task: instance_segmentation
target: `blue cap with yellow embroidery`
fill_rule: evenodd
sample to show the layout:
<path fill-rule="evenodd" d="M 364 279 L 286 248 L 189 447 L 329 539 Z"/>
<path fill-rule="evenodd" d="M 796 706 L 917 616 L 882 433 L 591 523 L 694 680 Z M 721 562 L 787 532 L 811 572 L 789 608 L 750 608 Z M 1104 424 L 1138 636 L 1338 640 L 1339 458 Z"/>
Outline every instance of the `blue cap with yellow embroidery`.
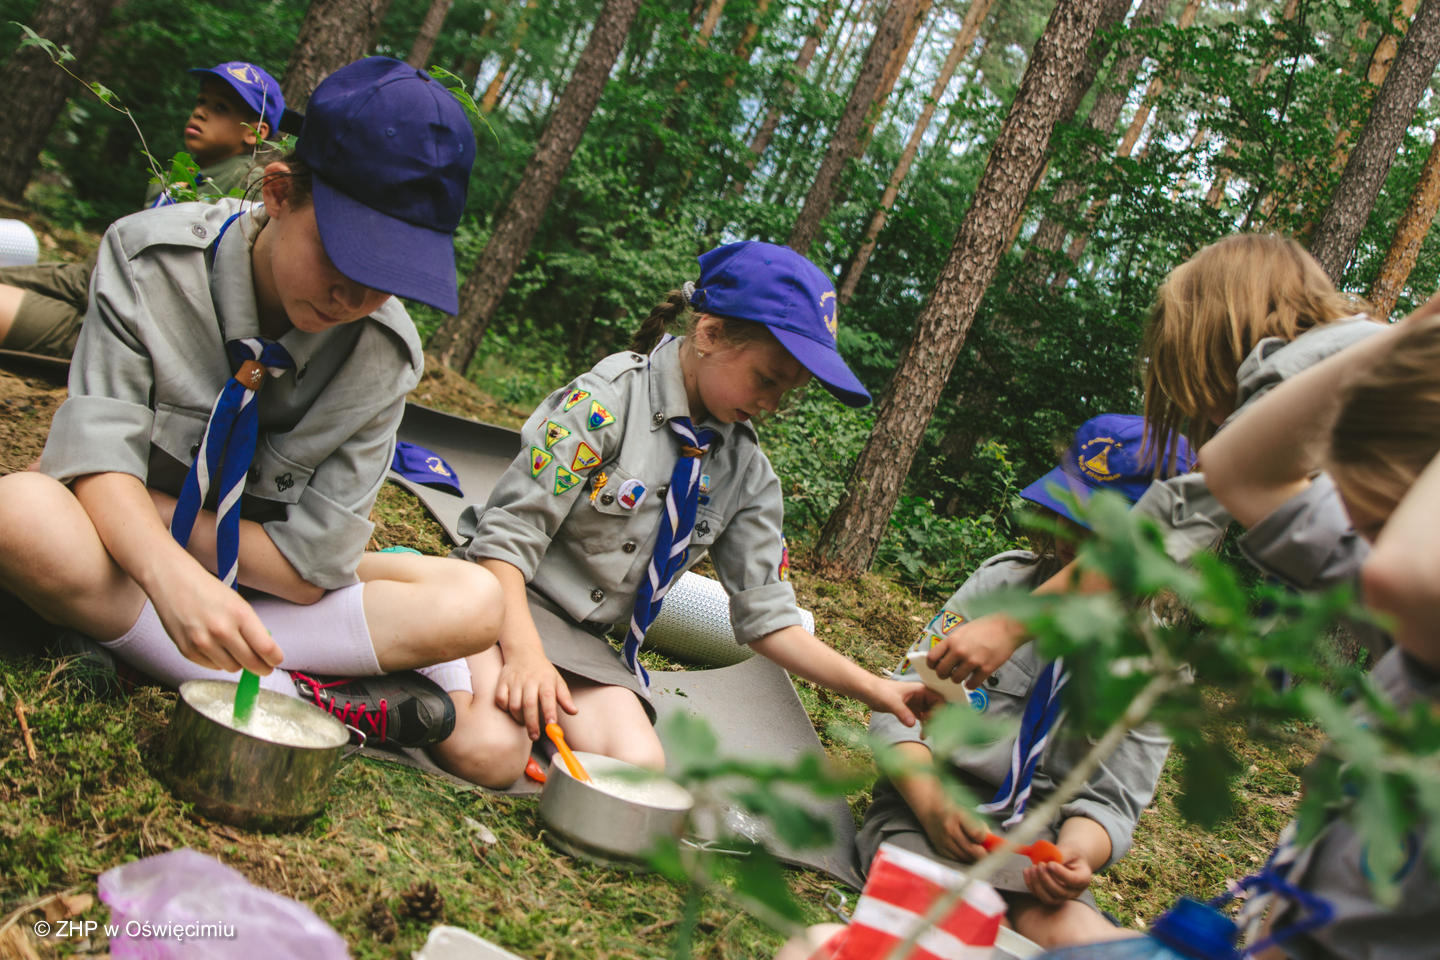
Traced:
<path fill-rule="evenodd" d="M 1132 503 L 1137 501 L 1155 477 L 1153 455 L 1142 457 L 1145 435 L 1144 417 L 1136 415 L 1101 414 L 1085 422 L 1076 432 L 1074 439 L 1061 464 L 1020 492 L 1022 497 L 1085 526 L 1084 522 L 1072 514 L 1071 509 L 1050 493 L 1051 485 L 1070 491 L 1083 505 L 1095 490 L 1108 490 L 1119 494 Z M 1182 436 L 1176 452 L 1176 473 L 1188 472 L 1195 458 L 1188 444 Z M 1161 478 L 1173 475 L 1162 471 Z"/>
<path fill-rule="evenodd" d="M 870 395 L 841 357 L 837 348 L 837 302 L 833 284 L 817 266 L 791 248 L 757 241 L 740 241 L 716 248 L 698 257 L 701 275 L 689 300 L 697 310 L 764 324 L 793 357 L 844 404 L 857 407 L 870 403 Z"/>

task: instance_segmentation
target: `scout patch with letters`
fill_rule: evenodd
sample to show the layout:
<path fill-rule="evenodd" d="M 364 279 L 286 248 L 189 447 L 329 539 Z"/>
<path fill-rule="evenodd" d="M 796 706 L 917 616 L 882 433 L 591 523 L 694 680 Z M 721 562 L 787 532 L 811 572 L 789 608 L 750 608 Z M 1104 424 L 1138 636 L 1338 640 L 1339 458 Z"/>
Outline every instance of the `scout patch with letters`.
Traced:
<path fill-rule="evenodd" d="M 545 446 L 547 450 L 553 447 L 556 443 L 570 435 L 571 431 L 563 426 L 553 421 L 548 421 L 545 430 Z"/>
<path fill-rule="evenodd" d="M 596 400 L 592 400 L 586 423 L 587 430 L 594 431 L 614 423 L 614 416 Z"/>
<path fill-rule="evenodd" d="M 1112 482 L 1119 478 L 1120 474 L 1112 470 L 1107 460 L 1112 449 L 1121 449 L 1124 445 L 1113 438 L 1114 437 L 1096 437 L 1086 442 L 1080 449 L 1077 456 L 1077 463 L 1082 473 L 1099 482 L 1104 483 Z"/>
<path fill-rule="evenodd" d="M 586 443 L 581 441 L 570 466 L 571 471 L 578 471 L 593 468 L 601 463 L 601 457 Z"/>
<path fill-rule="evenodd" d="M 552 454 L 538 447 L 532 446 L 530 450 L 530 471 L 533 478 L 538 478 L 553 458 Z"/>
<path fill-rule="evenodd" d="M 637 478 L 631 478 L 622 483 L 617 494 L 617 499 L 621 506 L 627 509 L 634 509 L 644 498 L 647 492 L 644 482 Z"/>
<path fill-rule="evenodd" d="M 558 464 L 553 490 L 554 495 L 561 495 L 583 480 L 581 476 Z"/>

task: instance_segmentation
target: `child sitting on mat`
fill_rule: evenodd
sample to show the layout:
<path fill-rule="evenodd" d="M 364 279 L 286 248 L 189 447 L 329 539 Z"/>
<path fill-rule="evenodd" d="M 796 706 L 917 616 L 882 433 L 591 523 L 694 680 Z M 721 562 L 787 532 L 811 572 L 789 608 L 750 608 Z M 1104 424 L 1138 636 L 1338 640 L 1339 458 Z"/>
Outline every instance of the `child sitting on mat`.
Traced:
<path fill-rule="evenodd" d="M 864 405 L 870 398 L 836 350 L 836 304 L 833 286 L 819 269 L 788 247 L 739 241 L 701 255 L 699 280 L 651 311 L 632 352 L 614 354 L 546 399 L 522 428 L 522 448 L 481 509 L 469 508 L 460 527 L 471 539 L 460 552 L 493 572 L 504 589 L 505 621 L 497 648 L 470 657 L 441 681 L 457 704 L 456 734 L 432 751 L 446 769 L 482 784 L 503 787 L 517 779 L 543 724 L 558 721 L 571 746 L 658 769 L 664 761 L 639 648 L 669 586 L 707 552 L 728 594 L 735 637 L 794 673 L 913 723 L 939 698 L 917 683 L 903 683 L 870 674 L 804 630 L 783 559 L 781 486 L 748 420 L 778 408 L 785 393 L 814 377 L 848 406 Z M 685 337 L 660 337 L 665 325 L 694 310 Z M 605 638 L 614 624 L 628 627 L 622 655 Z"/>
<path fill-rule="evenodd" d="M 454 710 L 442 691 L 417 674 L 374 678 L 479 651 L 493 644 L 501 614 L 498 584 L 485 570 L 450 559 L 363 552 L 373 529 L 368 517 L 389 465 L 406 394 L 423 369 L 419 335 L 397 296 L 408 296 L 451 313 L 458 307 L 451 236 L 462 215 L 475 146 L 459 102 L 430 77 L 396 60 L 372 57 L 339 69 L 316 88 L 293 157 L 266 167 L 261 206 L 234 199 L 170 206 L 125 217 L 102 240 L 91 306 L 72 364 L 68 398 L 56 413 L 38 471 L 0 477 L 0 583 L 48 620 L 96 638 L 110 652 L 166 684 L 248 668 L 270 689 L 369 721 L 368 732 L 402 744 L 421 744 L 449 732 Z M 309 672 L 372 678 L 339 685 Z"/>
<path fill-rule="evenodd" d="M 1009 922 L 1017 932 L 1045 947 L 1114 938 L 1117 929 L 1099 914 L 1089 888 L 1094 873 L 1116 862 L 1129 848 L 1135 824 L 1151 799 L 1170 744 L 1154 727 L 1131 731 L 1078 795 L 1068 802 L 1042 837 L 1057 844 L 1062 861 L 1034 864 L 1016 853 L 1006 853 L 1006 866 L 987 880 L 1006 898 Z M 870 732 L 893 746 L 895 757 L 917 772 L 878 783 L 856 840 L 862 868 L 867 871 L 881 844 L 887 842 L 949 864 L 968 864 L 986 856 L 984 820 L 950 800 L 939 778 L 924 769 L 932 764 L 932 746 L 918 730 L 903 728 L 886 715 L 874 715 Z M 1050 489 L 1054 484 L 1083 502 L 1096 490 L 1109 490 L 1135 502 L 1154 477 L 1154 457 L 1144 458 L 1145 424 L 1139 416 L 1104 414 L 1083 423 L 1060 465 L 1020 493 L 1080 537 L 1086 526 Z M 1010 826 L 1020 821 L 1027 806 L 1043 799 L 1091 747 L 1088 741 L 1063 739 L 1028 744 L 1022 732 L 1019 745 L 1014 737 L 949 756 L 950 773 L 980 798 L 995 799 L 980 808 Z M 1075 557 L 1075 543 L 1059 539 L 1051 549 L 1007 551 L 985 560 L 944 605 L 912 652 L 921 650 L 969 618 L 977 599 L 1005 588 L 1034 588 Z M 1065 675 L 1043 660 L 1033 644 L 1024 645 L 970 694 L 972 707 L 990 716 L 1022 721 L 1022 731 L 1030 725 L 1027 704 L 1050 693 L 1060 697 Z M 1178 448 L 1177 470 L 1189 469 L 1191 457 L 1183 438 Z M 905 659 L 893 674 L 898 679 L 915 679 L 919 675 Z M 1024 776 L 1024 762 L 1031 748 L 1040 754 L 1031 779 Z M 1058 731 L 1047 725 L 1046 737 Z"/>

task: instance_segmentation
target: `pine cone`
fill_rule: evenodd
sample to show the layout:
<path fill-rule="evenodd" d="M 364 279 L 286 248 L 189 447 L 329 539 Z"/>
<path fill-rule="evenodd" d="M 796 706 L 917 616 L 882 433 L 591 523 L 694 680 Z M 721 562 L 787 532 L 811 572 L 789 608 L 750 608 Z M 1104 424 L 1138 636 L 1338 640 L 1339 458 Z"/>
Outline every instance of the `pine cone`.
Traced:
<path fill-rule="evenodd" d="M 372 903 L 369 913 L 366 917 L 366 925 L 381 943 L 390 943 L 398 933 L 398 925 L 385 900 L 376 900 Z"/>
<path fill-rule="evenodd" d="M 427 881 L 412 888 L 402 895 L 401 916 L 421 922 L 433 922 L 442 919 L 445 902 L 433 882 Z"/>

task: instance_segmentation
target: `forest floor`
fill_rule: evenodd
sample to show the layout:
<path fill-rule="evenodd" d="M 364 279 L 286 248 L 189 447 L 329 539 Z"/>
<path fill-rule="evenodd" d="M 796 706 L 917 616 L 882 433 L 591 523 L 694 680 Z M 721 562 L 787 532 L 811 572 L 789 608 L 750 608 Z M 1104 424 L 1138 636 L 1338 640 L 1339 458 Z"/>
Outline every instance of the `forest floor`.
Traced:
<path fill-rule="evenodd" d="M 99 872 L 133 859 L 187 846 L 215 855 L 258 884 L 306 903 L 338 930 L 358 957 L 407 956 L 423 942 L 432 922 L 405 916 L 402 894 L 422 881 L 433 881 L 444 899 L 443 921 L 470 929 L 524 956 L 558 958 L 671 956 L 686 892 L 659 877 L 625 874 L 571 859 L 545 844 L 536 802 L 462 789 L 392 764 L 361 759 L 341 765 L 326 813 L 300 832 L 268 836 L 208 822 L 171 796 L 157 776 L 159 747 L 175 694 L 149 687 L 117 700 L 88 698 L 59 662 L 30 654 L 44 634 L 40 623 L 11 614 L 0 623 L 0 856 L 0 952 L 6 955 L 6 937 L 25 935 L 44 914 L 105 921 L 107 909 L 92 898 Z M 1236 728 L 1225 735 L 1241 761 L 1235 813 L 1208 832 L 1186 822 L 1174 806 L 1178 763 L 1171 757 L 1153 806 L 1141 817 L 1132 853 L 1094 883 L 1099 903 L 1125 926 L 1144 926 L 1181 893 L 1210 897 L 1260 863 L 1297 800 L 1298 771 L 1314 749 L 1313 737 L 1304 729 L 1286 746 L 1257 744 Z M 872 671 L 888 669 L 928 614 L 927 602 L 878 575 L 837 583 L 809 575 L 803 554 L 795 558 L 793 580 L 827 640 Z M 21 469 L 37 456 L 63 389 L 41 378 L 0 370 L 0 473 Z M 726 900 L 706 895 L 699 908 L 694 954 L 703 958 L 769 957 L 782 939 Z M 441 530 L 408 493 L 388 484 L 376 508 L 375 546 L 406 545 L 434 555 L 447 549 Z M 833 732 L 865 727 L 864 707 L 797 679 L 802 700 L 834 759 L 861 764 L 869 759 Z M 413 395 L 419 402 L 498 423 L 517 426 L 524 413 L 495 403 L 453 373 L 430 372 Z M 812 921 L 827 919 L 821 902 L 832 881 L 820 874 L 790 870 L 788 884 Z M 38 956 L 105 955 L 104 937 L 37 941 Z M 398 918 L 398 934 L 387 942 L 371 926 L 376 904 Z M 29 759 L 15 710 L 22 701 L 36 754 Z M 850 799 L 858 816 L 868 798 L 864 792 Z"/>
<path fill-rule="evenodd" d="M 98 874 L 134 859 L 188 846 L 216 856 L 262 886 L 305 903 L 344 937 L 356 957 L 409 957 L 437 921 L 465 927 L 523 956 L 542 958 L 645 958 L 673 956 L 686 907 L 686 890 L 656 876 L 624 873 L 572 859 L 546 844 L 536 802 L 464 789 L 400 766 L 361 758 L 340 765 L 325 813 L 297 833 L 263 835 L 207 821 L 172 796 L 158 777 L 160 745 L 176 695 L 153 687 L 111 700 L 90 696 L 66 664 L 35 653 L 49 631 L 25 611 L 0 610 L 0 957 L 108 956 L 104 935 L 38 939 L 32 933 L 39 919 L 107 920 L 107 908 L 95 898 Z M 1185 821 L 1175 804 L 1180 766 L 1172 754 L 1153 803 L 1140 819 L 1132 852 L 1094 882 L 1097 901 L 1122 925 L 1142 928 L 1181 894 L 1210 897 L 1260 864 L 1298 801 L 1299 771 L 1314 752 L 1315 733 L 1301 727 L 1286 744 L 1259 743 L 1238 728 L 1221 730 L 1239 761 L 1232 815 L 1207 831 Z M 874 573 L 840 583 L 809 574 L 803 549 L 792 556 L 792 576 L 801 604 L 814 612 L 821 637 L 873 672 L 889 669 L 931 613 L 931 602 Z M 65 389 L 33 371 L 0 368 L 0 474 L 23 469 L 37 458 Z M 692 954 L 709 958 L 765 958 L 784 940 L 730 901 L 707 893 L 699 902 Z M 449 550 L 443 532 L 411 495 L 387 483 L 375 508 L 373 548 L 402 544 L 432 555 Z M 529 412 L 499 403 L 450 371 L 433 364 L 411 398 L 428 406 L 502 425 L 518 426 Z M 870 756 L 842 733 L 865 728 L 865 707 L 797 679 L 796 686 L 830 756 L 842 764 L 869 764 Z M 831 919 L 822 902 L 833 881 L 819 873 L 791 870 L 786 880 L 810 922 Z M 403 894 L 426 880 L 434 883 L 444 902 L 438 919 L 408 915 Z M 42 230 L 47 257 L 83 255 L 95 238 Z M 849 798 L 857 818 L 868 801 L 867 789 Z M 377 915 L 398 921 L 391 932 Z"/>

